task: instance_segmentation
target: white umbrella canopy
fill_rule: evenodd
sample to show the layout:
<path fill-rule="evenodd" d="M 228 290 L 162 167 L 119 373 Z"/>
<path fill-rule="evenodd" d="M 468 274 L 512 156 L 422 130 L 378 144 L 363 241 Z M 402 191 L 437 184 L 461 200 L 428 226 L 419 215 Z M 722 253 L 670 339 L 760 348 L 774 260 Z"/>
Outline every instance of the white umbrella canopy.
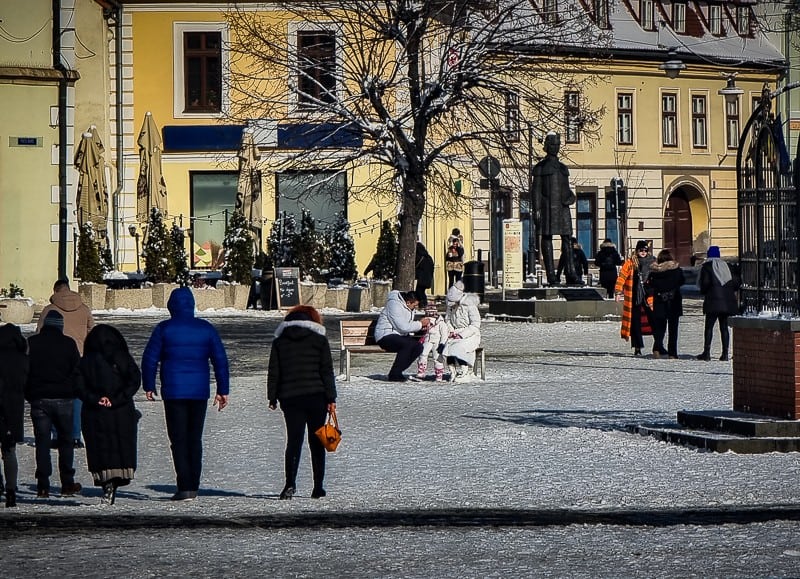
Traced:
<path fill-rule="evenodd" d="M 137 218 L 140 223 L 147 223 L 151 208 L 158 208 L 162 214 L 167 214 L 167 193 L 161 165 L 162 141 L 158 128 L 149 111 L 148 111 L 138 137 L 140 168 L 137 186 Z"/>
<path fill-rule="evenodd" d="M 79 174 L 77 197 L 78 215 L 78 222 L 81 227 L 87 222 L 91 222 L 93 230 L 99 239 L 107 239 L 108 197 L 103 154 L 104 148 L 96 128 L 92 126 L 89 131 L 83 133 L 81 140 L 75 152 L 74 165 Z"/>
<path fill-rule="evenodd" d="M 252 130 L 246 128 L 243 132 L 241 145 L 238 153 L 239 163 L 239 174 L 237 188 L 236 210 L 242 212 L 246 219 L 250 222 L 250 226 L 255 229 L 261 229 L 262 216 L 261 197 L 261 175 L 257 168 L 257 162 L 261 157 L 254 139 Z"/>

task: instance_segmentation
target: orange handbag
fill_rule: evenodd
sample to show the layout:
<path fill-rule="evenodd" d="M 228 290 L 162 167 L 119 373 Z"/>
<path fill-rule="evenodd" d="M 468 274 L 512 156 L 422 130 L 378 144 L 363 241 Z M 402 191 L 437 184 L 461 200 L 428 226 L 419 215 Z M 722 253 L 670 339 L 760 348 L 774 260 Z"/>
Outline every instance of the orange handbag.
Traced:
<path fill-rule="evenodd" d="M 319 438 L 322 444 L 328 452 L 334 452 L 341 441 L 341 431 L 339 427 L 338 420 L 335 410 L 329 411 L 329 413 L 325 424 L 315 431 L 316 436 Z"/>

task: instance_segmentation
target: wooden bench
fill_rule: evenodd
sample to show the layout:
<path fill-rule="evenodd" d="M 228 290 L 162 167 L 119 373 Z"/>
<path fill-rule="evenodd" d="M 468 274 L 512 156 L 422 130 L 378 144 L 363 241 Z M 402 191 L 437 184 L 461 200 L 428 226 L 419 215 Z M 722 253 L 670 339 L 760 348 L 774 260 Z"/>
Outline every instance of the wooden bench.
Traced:
<path fill-rule="evenodd" d="M 374 335 L 377 319 L 363 319 L 359 320 L 340 320 L 340 374 L 344 374 L 346 382 L 350 380 L 351 353 L 363 354 L 395 354 L 385 351 L 376 344 Z M 473 372 L 477 375 L 479 365 L 481 379 L 485 381 L 485 356 L 483 347 L 478 347 L 475 352 L 476 356 Z"/>

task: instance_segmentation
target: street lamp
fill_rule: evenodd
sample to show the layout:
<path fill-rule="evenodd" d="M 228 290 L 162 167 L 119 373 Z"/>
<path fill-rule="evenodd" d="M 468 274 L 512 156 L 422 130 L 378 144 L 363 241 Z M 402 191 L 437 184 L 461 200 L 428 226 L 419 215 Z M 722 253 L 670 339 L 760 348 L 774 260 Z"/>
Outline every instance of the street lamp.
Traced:
<path fill-rule="evenodd" d="M 137 274 L 141 273 L 140 265 L 139 244 L 140 235 L 137 230 L 136 225 L 132 224 L 128 227 L 129 234 L 135 238 L 136 261 L 137 269 Z"/>
<path fill-rule="evenodd" d="M 659 69 L 665 72 L 668 78 L 673 79 L 677 78 L 682 70 L 686 69 L 686 65 L 678 57 L 675 49 L 671 48 L 668 52 L 668 60 L 659 65 Z"/>
<path fill-rule="evenodd" d="M 718 95 L 724 96 L 726 104 L 732 104 L 737 102 L 739 97 L 744 94 L 744 90 L 736 86 L 735 81 L 737 74 L 736 72 L 725 75 L 727 78 L 726 86 L 718 90 Z"/>

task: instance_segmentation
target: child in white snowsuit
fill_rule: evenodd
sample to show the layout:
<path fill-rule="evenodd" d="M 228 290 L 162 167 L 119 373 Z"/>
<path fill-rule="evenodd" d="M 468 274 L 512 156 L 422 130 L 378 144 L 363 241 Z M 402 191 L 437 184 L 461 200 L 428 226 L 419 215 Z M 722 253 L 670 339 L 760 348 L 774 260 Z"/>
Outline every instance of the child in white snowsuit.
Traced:
<path fill-rule="evenodd" d="M 424 336 L 420 339 L 423 346 L 423 350 L 418 360 L 418 371 L 416 377 L 423 380 L 426 377 L 428 358 L 432 351 L 434 354 L 434 359 L 435 381 L 439 382 L 443 381 L 445 359 L 442 353 L 450 332 L 450 329 L 443 316 L 438 315 L 430 316 L 431 321 Z"/>

